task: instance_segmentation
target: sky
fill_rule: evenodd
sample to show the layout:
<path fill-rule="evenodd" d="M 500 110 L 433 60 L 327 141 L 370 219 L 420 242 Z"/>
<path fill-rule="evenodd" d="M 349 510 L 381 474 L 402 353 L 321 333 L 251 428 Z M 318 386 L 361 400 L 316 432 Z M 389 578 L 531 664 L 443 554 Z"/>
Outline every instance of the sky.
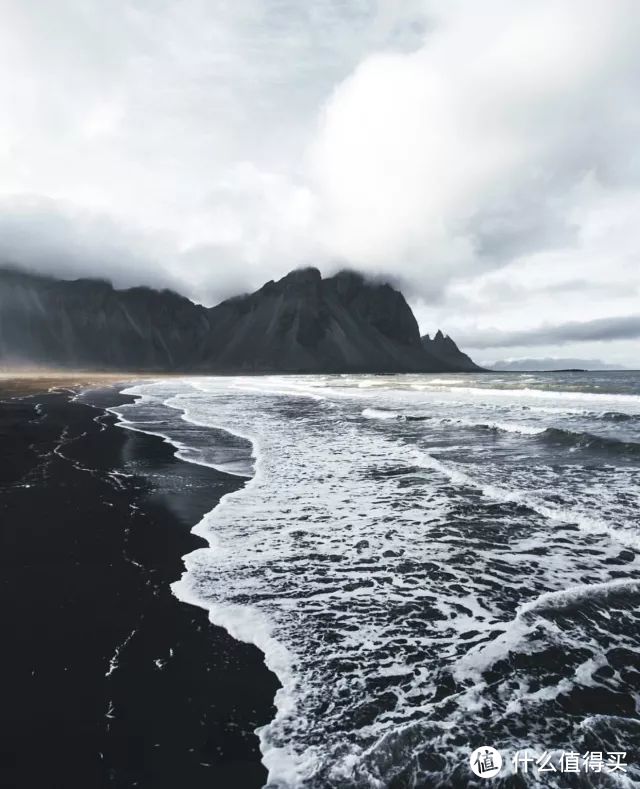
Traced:
<path fill-rule="evenodd" d="M 299 266 L 314 265 L 327 275 L 349 267 L 402 288 L 424 333 L 442 328 L 479 362 L 536 357 L 588 358 L 640 368 L 640 4 L 635 0 L 233 0 L 0 0 L 0 261 L 63 277 L 102 276 L 120 287 L 141 284 L 173 288 L 206 305 L 254 288 Z"/>

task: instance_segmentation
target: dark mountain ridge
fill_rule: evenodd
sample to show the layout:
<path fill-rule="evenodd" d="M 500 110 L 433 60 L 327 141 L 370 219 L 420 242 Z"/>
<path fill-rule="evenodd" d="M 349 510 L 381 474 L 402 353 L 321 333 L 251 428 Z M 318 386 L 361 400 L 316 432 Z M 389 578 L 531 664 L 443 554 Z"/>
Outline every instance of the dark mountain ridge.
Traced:
<path fill-rule="evenodd" d="M 438 330 L 432 340 L 428 334 L 421 338 L 423 347 L 430 355 L 440 360 L 444 364 L 453 365 L 458 371 L 475 372 L 482 371 L 482 368 L 475 364 L 469 356 L 461 351 L 452 339 Z"/>
<path fill-rule="evenodd" d="M 0 273 L 0 358 L 6 363 L 31 363 L 53 366 L 112 370 L 170 370 L 189 365 L 197 356 L 197 348 L 204 342 L 209 330 L 206 309 L 171 291 L 139 287 L 118 291 L 107 281 L 95 279 L 61 280 L 4 268 Z"/>
<path fill-rule="evenodd" d="M 252 294 L 235 297 L 209 309 L 173 292 L 145 287 L 117 290 L 107 281 L 93 279 L 61 280 L 7 268 L 0 270 L 0 361 L 4 364 L 93 369 L 174 372 L 426 372 L 467 370 L 473 363 L 452 344 L 458 354 L 448 355 L 450 346 L 420 338 L 417 322 L 402 294 L 389 285 L 367 282 L 360 274 L 345 271 L 324 280 L 316 268 L 296 270 L 276 282 L 271 281 Z"/>

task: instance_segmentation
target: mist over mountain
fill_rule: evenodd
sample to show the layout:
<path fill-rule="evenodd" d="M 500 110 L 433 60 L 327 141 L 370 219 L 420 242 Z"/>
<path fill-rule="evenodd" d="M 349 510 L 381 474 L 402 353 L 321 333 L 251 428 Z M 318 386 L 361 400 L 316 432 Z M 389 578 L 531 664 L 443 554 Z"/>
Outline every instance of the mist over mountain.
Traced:
<path fill-rule="evenodd" d="M 345 271 L 324 280 L 317 268 L 296 270 L 277 281 L 270 281 L 254 293 L 229 299 L 209 309 L 171 291 L 140 287 L 119 291 L 106 281 L 93 279 L 61 280 L 10 269 L 0 269 L 0 360 L 3 364 L 92 369 L 193 372 L 423 372 L 479 369 L 440 331 L 433 341 L 420 337 L 418 324 L 402 293 L 387 284 L 369 282 L 360 274 Z"/>

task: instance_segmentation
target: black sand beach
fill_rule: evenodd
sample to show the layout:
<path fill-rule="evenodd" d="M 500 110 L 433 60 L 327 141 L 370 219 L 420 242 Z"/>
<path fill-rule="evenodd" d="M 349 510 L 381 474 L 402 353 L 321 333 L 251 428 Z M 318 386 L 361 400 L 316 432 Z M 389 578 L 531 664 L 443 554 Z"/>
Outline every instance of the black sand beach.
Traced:
<path fill-rule="evenodd" d="M 11 788 L 176 787 L 261 787 L 266 779 L 253 729 L 274 717 L 273 698 L 278 685 L 256 648 L 234 641 L 225 631 L 210 624 L 205 612 L 178 602 L 168 586 L 182 574 L 181 556 L 202 544 L 189 530 L 222 495 L 239 485 L 234 477 L 176 460 L 172 447 L 160 439 L 114 427 L 115 418 L 96 407 L 124 401 L 114 388 L 91 392 L 93 405 L 70 401 L 70 392 L 31 394 L 18 400 L 6 384 L 0 391 L 0 580 L 2 591 L 2 705 L 0 715 L 0 786 Z"/>

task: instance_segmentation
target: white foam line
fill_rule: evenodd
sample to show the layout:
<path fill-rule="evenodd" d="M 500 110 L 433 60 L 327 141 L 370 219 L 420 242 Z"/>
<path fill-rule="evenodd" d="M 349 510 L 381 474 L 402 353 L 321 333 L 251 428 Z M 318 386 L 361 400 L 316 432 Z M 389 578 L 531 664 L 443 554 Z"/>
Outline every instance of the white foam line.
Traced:
<path fill-rule="evenodd" d="M 473 487 L 489 498 L 501 502 L 508 502 L 522 505 L 549 520 L 568 525 L 575 525 L 585 533 L 600 534 L 605 533 L 617 541 L 636 550 L 640 550 L 640 535 L 626 532 L 616 528 L 599 519 L 593 518 L 569 509 L 557 509 L 532 499 L 529 494 L 521 491 L 510 491 L 492 484 L 485 484 L 475 479 L 460 469 L 452 463 L 446 464 L 425 452 L 416 452 L 413 459 L 417 465 L 435 470 L 445 475 L 453 482 L 464 486 Z"/>
<path fill-rule="evenodd" d="M 373 408 L 365 408 L 362 412 L 362 416 L 369 419 L 379 419 L 383 420 L 394 419 L 400 418 L 402 415 L 396 412 L 388 410 Z"/>
<path fill-rule="evenodd" d="M 300 755 L 289 749 L 273 745 L 269 737 L 270 730 L 293 713 L 296 705 L 295 700 L 296 679 L 293 668 L 294 658 L 286 647 L 272 636 L 270 620 L 261 612 L 253 606 L 224 606 L 206 601 L 193 592 L 189 585 L 190 570 L 202 548 L 182 557 L 186 568 L 180 579 L 171 585 L 172 592 L 181 601 L 203 608 L 208 611 L 210 620 L 213 624 L 223 627 L 234 639 L 255 645 L 264 655 L 265 664 L 276 676 L 281 685 L 274 698 L 276 714 L 272 722 L 255 730 L 259 739 L 263 762 L 269 773 L 269 780 L 273 780 L 273 775 L 277 770 L 278 786 L 296 786 L 301 784 L 303 775 L 307 773 L 309 756 Z M 245 495 L 251 486 L 256 485 L 260 474 L 260 454 L 254 449 L 256 460 L 256 474 L 242 489 L 223 495 L 216 507 L 192 528 L 192 532 L 206 540 L 210 551 L 219 552 L 220 548 L 211 529 L 209 516 L 232 498 Z"/>
<path fill-rule="evenodd" d="M 591 584 L 581 584 L 562 590 L 542 593 L 539 597 L 520 606 L 517 615 L 522 616 L 537 611 L 564 607 L 588 597 L 606 597 L 619 591 L 634 591 L 640 588 L 640 579 L 628 578 L 618 578 L 607 581 Z"/>
<path fill-rule="evenodd" d="M 223 627 L 235 640 L 254 645 L 263 653 L 266 666 L 277 678 L 281 686 L 276 693 L 274 699 L 276 714 L 271 722 L 254 730 L 259 739 L 263 763 L 269 772 L 269 780 L 273 780 L 273 775 L 277 770 L 278 786 L 297 786 L 301 784 L 303 775 L 308 772 L 308 756 L 299 755 L 285 747 L 277 747 L 270 740 L 269 731 L 281 721 L 292 715 L 295 709 L 295 691 L 296 683 L 293 667 L 294 658 L 286 647 L 272 636 L 270 620 L 255 607 L 211 604 L 201 598 L 190 589 L 188 581 L 189 573 L 188 568 L 179 580 L 170 585 L 173 594 L 181 601 L 207 610 L 212 624 Z M 196 527 L 192 530 L 209 541 L 209 550 L 215 550 L 215 542 L 207 531 L 196 532 Z M 191 553 L 183 557 L 187 569 Z M 231 493 L 226 496 L 236 495 Z"/>
<path fill-rule="evenodd" d="M 446 417 L 440 420 L 440 424 L 446 424 L 459 425 L 472 428 L 483 428 L 489 430 L 495 430 L 503 432 L 526 435 L 536 435 L 544 433 L 547 429 L 546 427 L 535 427 L 518 423 L 511 423 L 491 421 L 477 421 L 461 418 L 452 418 Z"/>
<path fill-rule="evenodd" d="M 505 632 L 488 643 L 471 650 L 458 661 L 453 674 L 460 683 L 470 675 L 475 675 L 477 681 L 480 681 L 481 674 L 515 648 L 521 646 L 523 639 L 532 630 L 531 615 L 537 612 L 562 608 L 587 598 L 603 598 L 620 591 L 635 591 L 640 589 L 640 579 L 625 578 L 590 584 L 581 584 L 562 590 L 546 592 L 518 607 L 514 619 L 505 626 Z M 547 626 L 552 630 L 558 629 L 554 623 L 548 621 Z"/>
<path fill-rule="evenodd" d="M 118 410 L 119 406 L 115 406 L 105 409 L 110 413 L 116 416 L 118 426 L 143 434 L 154 436 L 159 438 L 176 449 L 176 458 L 197 465 L 214 469 L 241 479 L 249 479 L 251 475 L 234 469 L 227 464 L 221 463 L 217 464 L 207 461 L 201 457 L 188 456 L 188 452 L 195 452 L 192 447 L 160 431 L 155 431 L 141 428 L 137 425 L 124 417 Z M 122 394 L 129 394 L 139 398 L 138 403 L 150 402 L 155 399 L 136 390 L 140 387 L 133 387 L 122 391 Z M 176 398 L 171 397 L 162 403 L 176 410 L 181 410 L 183 419 L 199 426 L 216 427 L 208 425 L 201 425 L 184 417 L 184 409 L 168 402 Z M 231 435 L 244 438 L 223 427 L 215 428 L 219 429 Z"/>
<path fill-rule="evenodd" d="M 311 751 L 301 756 L 291 750 L 274 746 L 269 739 L 270 729 L 289 716 L 295 707 L 295 689 L 296 683 L 293 667 L 293 657 L 286 647 L 273 637 L 270 624 L 267 617 L 253 606 L 224 606 L 208 602 L 193 592 L 189 585 L 190 568 L 194 559 L 203 549 L 198 549 L 182 557 L 186 569 L 179 580 L 171 585 L 172 593 L 181 601 L 207 610 L 212 623 L 223 628 L 235 639 L 255 646 L 264 654 L 265 664 L 276 676 L 281 686 L 274 696 L 276 715 L 270 723 L 257 729 L 263 763 L 271 776 L 277 769 L 279 786 L 300 785 L 303 775 L 308 773 Z M 244 495 L 249 486 L 255 485 L 260 473 L 260 456 L 252 437 L 231 431 L 220 425 L 207 424 L 208 428 L 221 430 L 252 442 L 256 466 L 255 474 L 242 489 L 225 494 L 211 512 L 206 514 L 190 531 L 206 540 L 210 551 L 220 550 L 208 524 L 208 516 L 224 504 L 228 498 Z M 120 650 L 133 635 L 134 630 L 129 637 L 115 652 L 107 677 L 117 668 L 117 660 Z M 136 386 L 122 393 L 145 397 Z M 183 408 L 183 419 L 197 425 L 187 414 Z M 128 429 L 137 429 L 123 421 L 122 425 Z M 195 458 L 183 458 L 187 462 L 198 463 Z M 168 404 L 178 398 L 170 397 L 163 404 Z M 171 439 L 163 436 L 168 443 L 173 443 Z"/>
<path fill-rule="evenodd" d="M 511 397 L 519 398 L 528 397 L 535 399 L 554 399 L 583 401 L 601 404 L 606 400 L 610 400 L 615 403 L 626 403 L 640 408 L 640 396 L 627 394 L 585 392 L 568 390 L 534 389 L 526 387 L 516 388 L 461 387 L 455 386 L 450 389 L 456 393 L 462 393 L 474 396 Z"/>

